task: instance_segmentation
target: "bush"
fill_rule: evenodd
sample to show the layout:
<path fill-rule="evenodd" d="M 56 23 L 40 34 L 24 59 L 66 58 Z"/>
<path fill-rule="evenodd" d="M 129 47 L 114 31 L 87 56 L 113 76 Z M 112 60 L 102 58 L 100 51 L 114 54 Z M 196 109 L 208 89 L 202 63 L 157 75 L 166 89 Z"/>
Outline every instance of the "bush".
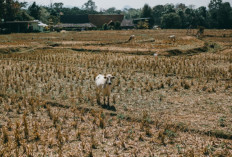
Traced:
<path fill-rule="evenodd" d="M 149 28 L 149 24 L 148 21 L 139 21 L 137 25 L 137 28 L 140 29 L 148 29 Z"/>
<path fill-rule="evenodd" d="M 105 24 L 103 24 L 102 29 L 104 30 L 108 30 L 108 26 L 105 22 Z"/>

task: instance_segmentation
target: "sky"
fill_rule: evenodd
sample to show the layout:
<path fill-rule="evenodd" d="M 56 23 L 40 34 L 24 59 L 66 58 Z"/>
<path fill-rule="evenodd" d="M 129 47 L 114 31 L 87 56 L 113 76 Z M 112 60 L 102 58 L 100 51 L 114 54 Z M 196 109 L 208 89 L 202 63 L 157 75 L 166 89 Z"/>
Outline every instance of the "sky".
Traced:
<path fill-rule="evenodd" d="M 148 4 L 152 7 L 156 5 L 162 4 L 163 5 L 169 3 L 175 4 L 182 3 L 186 4 L 187 6 L 192 5 L 194 5 L 196 9 L 197 8 L 201 6 L 208 6 L 210 0 L 93 0 L 95 3 L 97 7 L 97 10 L 103 9 L 107 9 L 111 7 L 115 7 L 117 9 L 122 9 L 126 7 L 137 8 L 142 8 L 146 2 Z M 80 7 L 89 0 L 19 0 L 21 2 L 28 2 L 30 5 L 34 1 L 39 5 L 49 5 L 52 1 L 52 3 L 61 2 L 67 7 L 72 7 L 77 6 L 75 7 Z M 232 4 L 232 0 L 223 0 L 223 2 L 230 2 L 231 6 Z"/>

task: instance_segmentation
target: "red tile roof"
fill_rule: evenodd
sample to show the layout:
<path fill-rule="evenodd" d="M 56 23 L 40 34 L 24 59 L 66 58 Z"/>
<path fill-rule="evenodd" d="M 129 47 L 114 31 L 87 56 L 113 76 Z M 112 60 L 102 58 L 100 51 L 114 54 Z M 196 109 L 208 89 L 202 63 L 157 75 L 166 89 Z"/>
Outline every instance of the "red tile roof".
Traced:
<path fill-rule="evenodd" d="M 112 22 L 117 22 L 117 21 L 121 23 L 124 17 L 124 15 L 99 15 L 95 14 L 97 15 L 88 15 L 89 21 L 93 24 L 98 27 L 102 27 L 103 24 L 108 23 L 112 20 Z"/>

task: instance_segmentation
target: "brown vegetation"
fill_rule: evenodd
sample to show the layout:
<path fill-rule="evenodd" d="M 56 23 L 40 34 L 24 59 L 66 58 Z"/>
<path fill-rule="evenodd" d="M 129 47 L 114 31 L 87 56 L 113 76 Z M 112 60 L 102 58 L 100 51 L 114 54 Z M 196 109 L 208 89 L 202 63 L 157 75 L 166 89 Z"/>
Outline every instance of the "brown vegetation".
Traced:
<path fill-rule="evenodd" d="M 137 31 L 96 31 L 60 34 L 56 33 L 42 34 L 28 34 L 21 36 L 17 34 L 0 36 L 0 46 L 5 47 L 9 46 L 16 47 L 25 43 L 24 49 L 30 48 L 30 51 L 16 53 L 0 54 L 0 152 L 0 156 L 112 156 L 222 156 L 232 156 L 232 124 L 232 95 L 232 40 L 221 36 L 222 31 L 213 31 L 205 30 L 205 38 L 199 40 L 194 37 L 185 36 L 185 30 L 139 30 Z M 95 93 L 94 78 L 98 73 L 111 73 L 116 77 L 112 93 L 111 103 L 116 108 L 116 112 L 105 109 L 97 105 Z M 132 34 L 136 34 L 136 41 L 132 43 L 123 43 Z M 175 43 L 169 43 L 168 38 L 169 34 L 175 34 L 177 38 Z M 50 43 L 61 43 L 54 47 L 49 47 Z M 59 41 L 62 40 L 71 43 L 67 45 Z M 31 49 L 34 43 L 39 49 Z M 181 54 L 174 54 L 170 52 L 181 52 Z M 158 57 L 149 54 L 158 53 Z M 198 48 L 205 47 L 204 51 Z M 151 42 L 151 38 L 156 39 Z"/>

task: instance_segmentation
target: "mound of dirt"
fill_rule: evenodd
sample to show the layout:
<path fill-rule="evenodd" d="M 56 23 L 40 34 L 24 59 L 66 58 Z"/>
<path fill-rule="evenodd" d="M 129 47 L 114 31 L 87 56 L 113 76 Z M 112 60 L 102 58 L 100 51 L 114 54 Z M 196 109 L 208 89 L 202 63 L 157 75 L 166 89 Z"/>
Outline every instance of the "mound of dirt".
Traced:
<path fill-rule="evenodd" d="M 185 50 L 176 49 L 172 49 L 167 51 L 169 56 L 172 55 L 186 55 L 195 54 L 199 53 L 206 52 L 211 48 L 213 47 L 209 44 L 204 44 L 204 46 L 191 49 Z"/>
<path fill-rule="evenodd" d="M 175 49 L 167 51 L 169 52 L 169 55 L 179 55 L 184 53 L 180 50 L 178 49 Z"/>
<path fill-rule="evenodd" d="M 204 47 L 200 47 L 192 49 L 186 51 L 187 54 L 193 53 L 197 53 L 206 52 L 208 51 L 208 47 L 206 46 L 202 46 Z"/>

